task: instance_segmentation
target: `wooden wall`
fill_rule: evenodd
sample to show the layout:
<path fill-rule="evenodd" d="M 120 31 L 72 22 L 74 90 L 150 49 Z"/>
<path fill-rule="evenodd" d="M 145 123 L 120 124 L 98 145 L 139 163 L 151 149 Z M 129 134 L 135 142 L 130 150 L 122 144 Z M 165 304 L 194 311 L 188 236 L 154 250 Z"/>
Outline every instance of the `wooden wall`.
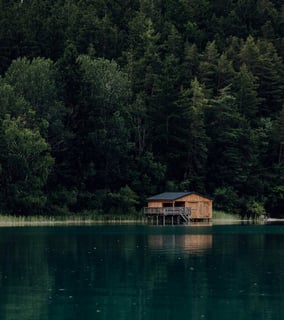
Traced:
<path fill-rule="evenodd" d="M 163 207 L 163 201 L 149 201 L 148 203 L 148 207 Z"/>

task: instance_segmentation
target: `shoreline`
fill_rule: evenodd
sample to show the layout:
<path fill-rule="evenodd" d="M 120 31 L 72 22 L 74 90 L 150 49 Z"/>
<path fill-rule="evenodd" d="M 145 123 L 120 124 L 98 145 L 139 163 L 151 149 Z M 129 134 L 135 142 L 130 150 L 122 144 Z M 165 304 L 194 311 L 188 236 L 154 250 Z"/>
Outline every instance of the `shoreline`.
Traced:
<path fill-rule="evenodd" d="M 59 226 L 84 226 L 107 225 L 129 225 L 133 224 L 146 225 L 151 225 L 144 219 L 137 219 L 139 220 L 131 219 L 121 219 L 112 219 L 106 220 L 100 219 L 96 220 L 96 219 L 60 220 L 50 220 L 32 221 L 15 219 L 15 220 L 0 221 L 0 227 L 31 227 L 44 226 L 48 227 Z M 198 222 L 192 222 L 186 226 L 204 226 L 223 225 L 228 224 L 228 225 L 244 223 L 256 223 L 260 224 L 272 222 L 284 222 L 284 219 L 270 219 L 254 221 L 250 220 L 217 218 L 210 221 Z"/>
<path fill-rule="evenodd" d="M 86 217 L 82 216 L 76 217 L 77 216 L 69 217 L 49 217 L 39 216 L 41 217 L 10 216 L 0 215 L 0 227 L 37 226 L 84 226 L 110 224 L 116 225 L 123 224 L 146 224 L 147 220 L 143 217 L 134 218 L 130 217 L 120 217 L 122 216 L 114 217 Z"/>
<path fill-rule="evenodd" d="M 0 214 L 0 227 L 10 227 L 33 226 L 80 226 L 103 225 L 128 225 L 132 224 L 147 225 L 151 225 L 148 220 L 143 214 L 131 215 L 108 215 L 94 214 L 90 213 L 85 215 L 84 214 L 61 216 L 45 216 L 41 215 L 37 216 L 17 216 L 2 214 Z M 190 222 L 187 226 L 210 225 L 223 225 L 228 224 L 228 225 L 244 223 L 248 224 L 252 223 L 263 224 L 276 222 L 284 222 L 284 219 L 276 218 L 261 218 L 257 220 L 243 219 L 239 216 L 217 211 L 213 211 L 213 218 L 209 221 Z"/>
<path fill-rule="evenodd" d="M 78 220 L 53 220 L 31 221 L 24 221 L 26 220 L 21 221 L 17 220 L 13 221 L 0 221 L 0 227 L 10 227 L 33 226 L 82 226 L 101 225 L 114 224 L 112 225 L 131 224 L 146 224 L 146 221 L 138 220 L 126 220 L 120 219 L 100 220 L 90 219 L 82 220 Z"/>

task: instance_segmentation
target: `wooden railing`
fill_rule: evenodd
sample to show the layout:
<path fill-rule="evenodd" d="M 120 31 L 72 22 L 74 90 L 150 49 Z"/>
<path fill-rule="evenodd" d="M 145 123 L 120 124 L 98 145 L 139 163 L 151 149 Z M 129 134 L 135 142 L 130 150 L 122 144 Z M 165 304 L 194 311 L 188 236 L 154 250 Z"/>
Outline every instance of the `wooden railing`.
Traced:
<path fill-rule="evenodd" d="M 145 207 L 144 210 L 144 214 L 149 215 L 181 215 L 190 216 L 191 214 L 191 208 L 189 207 Z"/>

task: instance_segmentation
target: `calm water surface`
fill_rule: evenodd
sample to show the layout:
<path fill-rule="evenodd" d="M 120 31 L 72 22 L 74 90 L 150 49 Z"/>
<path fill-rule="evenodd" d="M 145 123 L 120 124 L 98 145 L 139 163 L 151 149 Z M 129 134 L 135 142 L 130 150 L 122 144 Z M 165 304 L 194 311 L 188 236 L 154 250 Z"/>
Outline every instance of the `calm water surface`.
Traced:
<path fill-rule="evenodd" d="M 189 320 L 202 319 L 259 319 L 284 319 L 284 225 L 227 225 L 223 226 L 190 226 L 186 227 L 128 226 L 34 227 L 0 228 L 0 320 L 53 320 L 102 319 L 106 320 L 167 319 Z"/>

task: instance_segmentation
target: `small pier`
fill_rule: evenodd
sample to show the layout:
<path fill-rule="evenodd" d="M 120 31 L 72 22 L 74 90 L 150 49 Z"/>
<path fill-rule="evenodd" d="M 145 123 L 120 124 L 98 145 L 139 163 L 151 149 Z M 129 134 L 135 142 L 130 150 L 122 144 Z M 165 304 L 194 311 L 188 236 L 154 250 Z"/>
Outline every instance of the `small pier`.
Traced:
<path fill-rule="evenodd" d="M 147 217 L 152 223 L 153 224 L 159 225 L 160 224 L 164 225 L 169 224 L 173 225 L 178 224 L 189 224 L 190 220 L 191 212 L 191 208 L 189 207 L 145 207 L 144 209 L 144 213 Z"/>

